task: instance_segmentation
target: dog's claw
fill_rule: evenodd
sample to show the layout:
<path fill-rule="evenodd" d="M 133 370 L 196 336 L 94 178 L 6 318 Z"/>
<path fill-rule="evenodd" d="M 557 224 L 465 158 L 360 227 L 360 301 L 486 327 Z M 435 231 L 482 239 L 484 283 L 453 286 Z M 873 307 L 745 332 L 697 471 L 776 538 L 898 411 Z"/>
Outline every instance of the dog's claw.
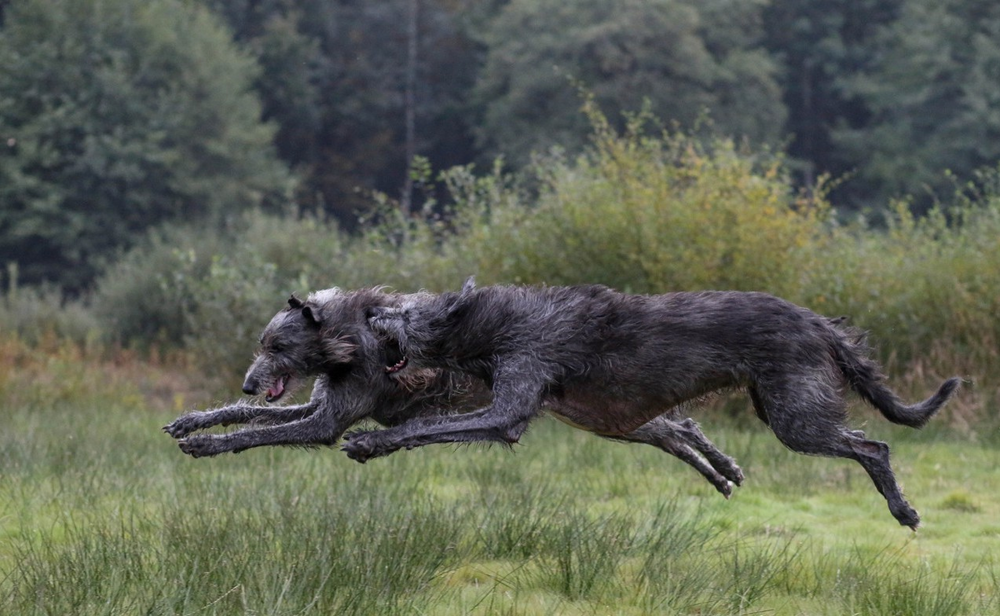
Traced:
<path fill-rule="evenodd" d="M 731 479 L 736 486 L 742 486 L 745 479 L 745 475 L 737 465 L 734 469 L 734 477 Z"/>
<path fill-rule="evenodd" d="M 197 412 L 193 412 L 180 417 L 163 427 L 163 431 L 176 439 L 183 438 L 196 431 L 205 427 L 201 415 Z"/>
<path fill-rule="evenodd" d="M 345 445 L 341 447 L 341 450 L 344 451 L 349 458 L 361 464 L 365 464 L 368 459 L 365 455 L 355 451 Z"/>

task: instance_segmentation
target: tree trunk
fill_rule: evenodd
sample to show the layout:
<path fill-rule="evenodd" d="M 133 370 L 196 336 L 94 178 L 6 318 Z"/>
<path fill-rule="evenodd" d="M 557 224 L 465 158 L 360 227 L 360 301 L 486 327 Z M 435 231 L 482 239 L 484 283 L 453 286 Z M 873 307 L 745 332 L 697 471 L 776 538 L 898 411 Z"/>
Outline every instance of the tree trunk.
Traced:
<path fill-rule="evenodd" d="M 411 170 L 411 166 L 416 155 L 416 134 L 415 117 L 418 52 L 418 32 L 419 0 L 409 0 L 408 31 L 408 49 L 406 66 L 404 111 L 405 121 L 405 174 L 400 203 L 400 208 L 405 215 L 412 214 L 412 203 L 413 181 Z"/>

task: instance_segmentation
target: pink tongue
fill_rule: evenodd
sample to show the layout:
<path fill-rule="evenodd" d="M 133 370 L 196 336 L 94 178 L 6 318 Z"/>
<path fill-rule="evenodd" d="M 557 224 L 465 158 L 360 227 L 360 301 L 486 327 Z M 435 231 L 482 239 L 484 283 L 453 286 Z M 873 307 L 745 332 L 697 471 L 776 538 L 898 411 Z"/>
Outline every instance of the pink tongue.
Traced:
<path fill-rule="evenodd" d="M 284 390 L 284 377 L 278 379 L 272 387 L 268 389 L 267 393 L 269 397 L 274 398 L 281 395 Z"/>

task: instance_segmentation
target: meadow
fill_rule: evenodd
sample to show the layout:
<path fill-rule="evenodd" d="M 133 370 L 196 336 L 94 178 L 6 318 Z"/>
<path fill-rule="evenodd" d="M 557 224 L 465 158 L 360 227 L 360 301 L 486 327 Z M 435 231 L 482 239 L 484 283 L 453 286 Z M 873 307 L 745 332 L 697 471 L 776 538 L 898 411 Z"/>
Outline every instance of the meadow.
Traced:
<path fill-rule="evenodd" d="M 852 462 L 804 457 L 784 450 L 741 400 L 697 414 L 708 436 L 741 463 L 748 480 L 728 502 L 690 468 L 654 448 L 608 442 L 544 417 L 514 449 L 446 446 L 424 448 L 359 465 L 334 449 L 261 449 L 210 459 L 188 459 L 159 428 L 183 409 L 210 402 L 175 366 L 124 359 L 103 362 L 78 351 L 54 349 L 35 365 L 26 358 L 5 366 L 0 441 L 0 591 L 7 614 L 611 614 L 946 615 L 995 613 L 1000 607 L 1000 565 L 994 556 L 1000 530 L 1000 450 L 937 424 L 919 432 L 895 427 L 857 407 L 854 422 L 892 445 L 895 469 L 907 495 L 924 519 L 917 534 L 898 525 L 860 467 Z"/>

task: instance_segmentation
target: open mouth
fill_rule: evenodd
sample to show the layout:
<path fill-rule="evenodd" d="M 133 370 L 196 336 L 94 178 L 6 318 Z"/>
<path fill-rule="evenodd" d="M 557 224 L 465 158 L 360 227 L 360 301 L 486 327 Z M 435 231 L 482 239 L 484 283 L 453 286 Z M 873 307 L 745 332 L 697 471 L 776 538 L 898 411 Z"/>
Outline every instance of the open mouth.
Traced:
<path fill-rule="evenodd" d="M 397 342 L 393 340 L 389 340 L 385 342 L 384 350 L 385 352 L 385 373 L 390 375 L 398 372 L 404 369 L 408 363 L 408 358 L 402 350 Z"/>
<path fill-rule="evenodd" d="M 286 386 L 290 375 L 283 375 L 278 377 L 275 382 L 266 392 L 265 399 L 268 403 L 273 402 L 279 399 L 284 395 Z"/>
<path fill-rule="evenodd" d="M 405 368 L 408 363 L 408 358 L 404 355 L 399 361 L 394 364 L 390 366 L 386 366 L 384 371 L 388 374 L 392 374 L 398 372 L 404 368 Z"/>

